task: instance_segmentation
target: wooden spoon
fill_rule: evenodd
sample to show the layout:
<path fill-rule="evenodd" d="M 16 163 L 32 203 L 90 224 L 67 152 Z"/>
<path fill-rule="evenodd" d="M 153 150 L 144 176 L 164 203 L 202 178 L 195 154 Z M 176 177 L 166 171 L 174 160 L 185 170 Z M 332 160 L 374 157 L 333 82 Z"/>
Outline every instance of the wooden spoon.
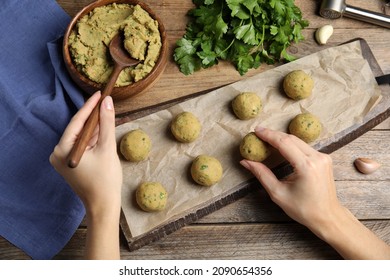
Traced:
<path fill-rule="evenodd" d="M 72 168 L 76 168 L 86 148 L 99 121 L 99 116 L 100 108 L 102 101 L 105 97 L 110 95 L 114 87 L 118 77 L 121 71 L 125 68 L 131 66 L 137 65 L 140 61 L 135 59 L 131 58 L 128 52 L 124 49 L 122 36 L 118 33 L 111 41 L 109 45 L 109 51 L 112 58 L 114 62 L 114 68 L 112 72 L 109 80 L 104 88 L 99 102 L 90 115 L 85 124 L 84 127 L 79 136 L 68 157 L 68 166 Z"/>

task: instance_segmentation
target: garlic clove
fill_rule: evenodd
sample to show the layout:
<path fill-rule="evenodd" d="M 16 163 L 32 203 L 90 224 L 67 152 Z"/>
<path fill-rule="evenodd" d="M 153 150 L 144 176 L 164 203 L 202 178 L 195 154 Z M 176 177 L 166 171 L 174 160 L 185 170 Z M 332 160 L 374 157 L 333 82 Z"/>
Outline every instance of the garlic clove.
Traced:
<path fill-rule="evenodd" d="M 358 170 L 359 171 L 364 174 L 370 174 L 380 168 L 381 164 L 374 160 L 367 158 L 357 158 L 354 162 L 355 166 Z"/>
<path fill-rule="evenodd" d="M 332 36 L 333 32 L 333 26 L 331 25 L 324 25 L 316 30 L 315 37 L 317 42 L 321 45 L 325 45 L 330 37 Z"/>

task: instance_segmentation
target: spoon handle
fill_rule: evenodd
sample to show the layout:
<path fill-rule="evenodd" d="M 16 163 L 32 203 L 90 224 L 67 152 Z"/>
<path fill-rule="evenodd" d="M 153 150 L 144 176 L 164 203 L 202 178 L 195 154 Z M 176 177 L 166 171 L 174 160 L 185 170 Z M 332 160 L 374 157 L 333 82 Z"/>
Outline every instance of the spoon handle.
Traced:
<path fill-rule="evenodd" d="M 102 101 L 105 97 L 110 95 L 115 85 L 117 79 L 120 73 L 123 68 L 117 64 L 115 64 L 114 68 L 109 80 L 106 85 L 102 93 L 100 100 L 91 113 L 77 139 L 71 151 L 68 156 L 68 165 L 71 169 L 77 167 L 86 148 L 95 130 L 95 129 L 99 122 L 100 109 Z"/>

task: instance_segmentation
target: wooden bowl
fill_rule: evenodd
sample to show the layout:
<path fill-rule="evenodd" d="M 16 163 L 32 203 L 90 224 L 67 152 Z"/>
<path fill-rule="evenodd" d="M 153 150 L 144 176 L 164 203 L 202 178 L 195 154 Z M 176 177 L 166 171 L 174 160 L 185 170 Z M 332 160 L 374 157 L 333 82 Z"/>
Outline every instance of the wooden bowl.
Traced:
<path fill-rule="evenodd" d="M 111 95 L 115 101 L 122 100 L 143 92 L 154 85 L 164 71 L 167 61 L 167 40 L 166 31 L 161 20 L 151 8 L 144 3 L 136 0 L 99 0 L 88 5 L 76 14 L 68 26 L 64 35 L 63 46 L 63 55 L 66 67 L 71 77 L 78 86 L 88 94 L 91 95 L 98 90 L 103 90 L 105 85 L 92 81 L 78 71 L 73 62 L 69 49 L 69 36 L 79 19 L 90 12 L 97 7 L 104 6 L 109 4 L 116 3 L 135 5 L 140 5 L 143 9 L 149 13 L 152 18 L 158 21 L 159 28 L 162 44 L 159 57 L 152 71 L 145 77 L 141 80 L 126 86 L 114 87 Z"/>

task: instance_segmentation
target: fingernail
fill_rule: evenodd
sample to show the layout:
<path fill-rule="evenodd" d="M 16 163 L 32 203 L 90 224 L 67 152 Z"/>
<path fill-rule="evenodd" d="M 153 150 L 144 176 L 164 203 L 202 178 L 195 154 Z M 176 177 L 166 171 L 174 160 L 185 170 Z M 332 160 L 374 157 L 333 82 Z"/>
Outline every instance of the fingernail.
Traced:
<path fill-rule="evenodd" d="M 259 125 L 255 127 L 255 131 L 256 133 L 260 133 L 264 131 L 266 129 L 260 125 Z"/>
<path fill-rule="evenodd" d="M 101 91 L 99 90 L 97 91 L 92 95 L 96 95 L 94 96 L 98 95 L 101 95 Z"/>
<path fill-rule="evenodd" d="M 241 160 L 240 163 L 241 165 L 247 169 L 250 169 L 250 167 L 249 163 L 245 160 Z"/>
<path fill-rule="evenodd" d="M 108 110 L 112 111 L 113 109 L 113 101 L 111 96 L 107 96 L 103 101 L 104 107 Z"/>

